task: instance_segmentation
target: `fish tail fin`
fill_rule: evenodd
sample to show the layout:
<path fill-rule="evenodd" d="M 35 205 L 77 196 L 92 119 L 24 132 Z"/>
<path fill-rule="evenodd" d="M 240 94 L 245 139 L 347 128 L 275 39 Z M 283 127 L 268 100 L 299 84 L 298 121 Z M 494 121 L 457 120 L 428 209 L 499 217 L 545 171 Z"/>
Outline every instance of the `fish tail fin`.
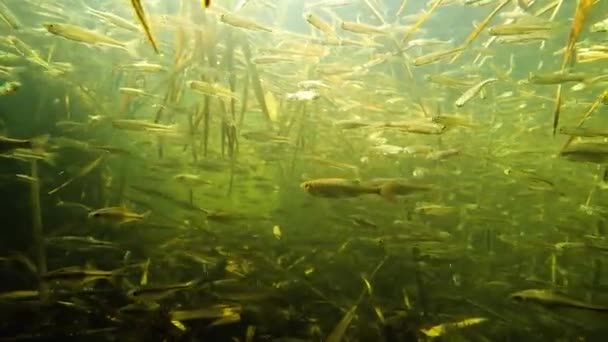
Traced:
<path fill-rule="evenodd" d="M 390 202 L 396 202 L 396 194 L 395 192 L 396 188 L 394 183 L 392 182 L 387 182 L 379 187 L 378 190 L 379 195 Z"/>
<path fill-rule="evenodd" d="M 44 161 L 48 164 L 54 167 L 56 167 L 56 161 L 58 154 L 56 153 L 49 153 L 45 155 L 45 157 Z"/>
<path fill-rule="evenodd" d="M 197 287 L 203 284 L 205 280 L 204 276 L 200 278 L 194 279 L 187 282 L 183 284 L 185 286 L 183 287 L 190 288 Z"/>
<path fill-rule="evenodd" d="M 32 138 L 31 140 L 32 150 L 40 151 L 44 149 L 47 144 L 50 137 L 49 133 Z"/>
<path fill-rule="evenodd" d="M 128 268 L 128 266 L 124 267 L 123 267 L 113 270 L 109 278 L 107 278 L 110 283 L 115 286 L 119 287 L 121 284 L 125 272 Z"/>
<path fill-rule="evenodd" d="M 140 42 L 140 38 L 136 38 L 124 44 L 124 49 L 131 57 L 140 59 L 141 57 L 138 50 L 139 48 Z"/>

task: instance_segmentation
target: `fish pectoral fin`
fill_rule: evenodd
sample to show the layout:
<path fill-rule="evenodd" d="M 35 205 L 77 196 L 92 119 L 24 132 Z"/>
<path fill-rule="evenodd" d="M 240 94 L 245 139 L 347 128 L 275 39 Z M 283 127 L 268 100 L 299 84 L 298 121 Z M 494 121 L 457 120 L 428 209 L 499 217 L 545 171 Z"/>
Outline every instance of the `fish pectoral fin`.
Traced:
<path fill-rule="evenodd" d="M 118 224 L 118 225 L 122 225 L 132 222 L 137 221 L 140 219 L 129 217 L 127 218 L 125 218 L 121 220 Z"/>
<path fill-rule="evenodd" d="M 38 136 L 31 139 L 32 148 L 33 150 L 42 151 L 44 150 L 44 148 L 48 142 L 51 135 L 45 134 L 44 135 Z"/>
<path fill-rule="evenodd" d="M 392 182 L 388 182 L 384 184 L 379 188 L 379 195 L 390 202 L 396 202 L 395 185 L 396 184 Z"/>
<path fill-rule="evenodd" d="M 137 58 L 141 58 L 140 54 L 139 54 L 138 50 L 140 43 L 140 38 L 136 38 L 124 44 L 124 50 L 132 57 Z"/>

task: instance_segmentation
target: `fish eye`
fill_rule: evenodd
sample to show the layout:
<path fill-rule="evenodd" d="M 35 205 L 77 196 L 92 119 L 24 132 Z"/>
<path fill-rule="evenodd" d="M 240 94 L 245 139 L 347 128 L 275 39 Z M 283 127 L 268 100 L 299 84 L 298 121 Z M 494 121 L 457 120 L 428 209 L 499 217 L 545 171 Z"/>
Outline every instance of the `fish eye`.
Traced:
<path fill-rule="evenodd" d="M 312 185 L 309 183 L 305 183 L 304 186 L 305 190 L 306 188 L 307 190 L 312 188 Z"/>
<path fill-rule="evenodd" d="M 517 302 L 522 302 L 523 300 L 523 296 L 518 295 L 515 295 L 511 296 L 511 299 Z"/>

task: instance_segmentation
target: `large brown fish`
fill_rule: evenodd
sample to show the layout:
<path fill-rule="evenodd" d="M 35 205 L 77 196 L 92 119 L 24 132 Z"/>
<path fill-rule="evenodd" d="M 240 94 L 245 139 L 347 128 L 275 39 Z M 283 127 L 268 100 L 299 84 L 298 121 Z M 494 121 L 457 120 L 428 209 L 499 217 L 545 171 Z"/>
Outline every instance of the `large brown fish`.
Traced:
<path fill-rule="evenodd" d="M 325 178 L 321 179 L 317 179 L 308 181 L 301 183 L 300 187 L 313 196 L 334 198 L 357 197 L 366 194 L 376 194 L 380 195 L 380 188 L 372 186 L 361 186 L 358 182 L 341 178 Z"/>
<path fill-rule="evenodd" d="M 556 307 L 568 307 L 586 310 L 608 312 L 608 306 L 604 306 L 591 304 L 569 297 L 568 296 L 551 290 L 543 289 L 526 289 L 528 290 L 519 291 L 512 294 L 509 297 L 513 300 L 524 302 L 534 302 L 542 305 Z"/>
<path fill-rule="evenodd" d="M 407 184 L 389 180 L 385 181 L 373 181 L 367 184 L 362 184 L 361 182 L 342 178 L 325 178 L 312 180 L 301 183 L 300 187 L 313 196 L 331 198 L 350 198 L 368 194 L 374 194 L 379 195 L 390 201 L 394 201 L 397 195 L 401 195 L 408 194 L 417 190 L 428 190 L 428 187 L 420 187 L 407 186 Z"/>

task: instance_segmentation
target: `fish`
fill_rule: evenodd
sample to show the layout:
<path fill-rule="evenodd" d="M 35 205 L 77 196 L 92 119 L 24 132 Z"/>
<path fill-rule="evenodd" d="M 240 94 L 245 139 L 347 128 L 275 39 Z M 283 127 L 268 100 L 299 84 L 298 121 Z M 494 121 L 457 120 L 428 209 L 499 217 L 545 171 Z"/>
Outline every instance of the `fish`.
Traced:
<path fill-rule="evenodd" d="M 408 42 L 407 47 L 423 47 L 439 45 L 450 45 L 454 42 L 453 41 L 452 39 L 448 40 L 432 39 L 413 39 Z"/>
<path fill-rule="evenodd" d="M 415 120 L 404 121 L 394 122 L 390 122 L 375 126 L 381 128 L 392 128 L 396 129 L 400 131 L 411 133 L 422 134 L 439 135 L 445 132 L 446 127 L 444 124 L 437 122 L 433 120 L 423 119 L 425 120 L 419 119 Z"/>
<path fill-rule="evenodd" d="M 320 80 L 305 80 L 307 81 L 302 81 L 298 82 L 297 86 L 306 90 L 316 89 L 317 88 L 321 88 L 330 89 L 331 87 Z"/>
<path fill-rule="evenodd" d="M 267 142 L 286 143 L 290 143 L 289 138 L 277 135 L 272 132 L 264 131 L 241 131 L 241 136 L 248 140 L 260 142 Z"/>
<path fill-rule="evenodd" d="M 363 228 L 372 229 L 378 229 L 379 227 L 377 224 L 369 220 L 362 216 L 358 215 L 350 215 L 347 217 L 349 222 L 356 226 Z"/>
<path fill-rule="evenodd" d="M 118 89 L 120 93 L 127 95 L 138 96 L 153 97 L 157 97 L 159 96 L 146 92 L 145 90 L 138 88 L 124 87 L 122 87 Z"/>
<path fill-rule="evenodd" d="M 231 26 L 244 29 L 258 31 L 273 32 L 272 28 L 262 25 L 261 25 L 254 21 L 249 19 L 232 14 L 226 13 L 222 13 L 224 14 L 220 14 L 220 21 Z"/>
<path fill-rule="evenodd" d="M 144 220 L 150 213 L 149 211 L 142 214 L 134 212 L 129 211 L 124 207 L 105 207 L 93 211 L 88 214 L 88 217 L 91 218 L 102 219 L 112 221 L 116 221 L 120 224 L 123 224 L 131 222 L 136 222 Z"/>
<path fill-rule="evenodd" d="M 394 201 L 397 185 L 391 182 L 387 182 L 380 185 L 364 185 L 357 181 L 341 178 L 323 178 L 306 181 L 300 184 L 300 188 L 307 192 L 309 194 L 317 197 L 334 198 L 349 198 L 363 196 L 361 195 L 374 194 L 379 195 L 390 201 Z"/>
<path fill-rule="evenodd" d="M 116 70 L 137 71 L 142 72 L 153 72 L 151 73 L 167 71 L 165 67 L 159 64 L 154 63 L 150 63 L 146 61 L 142 61 L 134 63 L 126 64 L 120 64 L 115 67 Z"/>
<path fill-rule="evenodd" d="M 350 308 L 344 315 L 338 324 L 332 329 L 331 333 L 327 336 L 326 341 L 329 342 L 341 342 L 347 330 L 355 316 L 358 308 L 358 303 Z"/>
<path fill-rule="evenodd" d="M 0 65 L 0 77 L 4 77 L 9 78 L 17 76 L 20 73 L 26 71 L 25 67 L 12 67 L 4 66 Z M 20 83 L 16 81 L 9 81 L 2 87 L 5 88 L 13 88 L 15 92 L 20 87 Z"/>
<path fill-rule="evenodd" d="M 528 79 L 529 82 L 533 84 L 541 84 L 545 85 L 550 84 L 558 84 L 570 82 L 586 82 L 590 78 L 590 74 L 582 73 L 554 72 L 556 73 L 544 74 L 536 74 L 530 73 Z"/>
<path fill-rule="evenodd" d="M 4 292 L 0 293 L 0 302 L 5 301 L 26 300 L 30 300 L 37 299 L 40 295 L 39 291 L 35 290 L 16 290 L 14 291 Z"/>
<path fill-rule="evenodd" d="M 388 187 L 392 195 L 397 196 L 406 196 L 415 193 L 436 190 L 437 188 L 433 185 L 417 183 L 411 183 L 405 179 L 397 178 L 377 178 L 366 182 L 366 185 L 369 185 L 381 187 Z"/>
<path fill-rule="evenodd" d="M 590 32 L 594 33 L 601 32 L 608 32 L 608 18 L 601 21 L 595 23 L 591 26 L 590 31 Z"/>
<path fill-rule="evenodd" d="M 455 107 L 463 107 L 467 103 L 473 98 L 480 93 L 481 90 L 487 85 L 494 82 L 498 81 L 498 78 L 489 78 L 482 81 L 470 88 L 461 95 L 455 102 Z"/>
<path fill-rule="evenodd" d="M 379 27 L 357 22 L 345 21 L 342 21 L 339 27 L 343 30 L 358 34 L 373 35 L 383 35 L 387 33 L 385 27 Z"/>
<path fill-rule="evenodd" d="M 19 56 L 13 53 L 4 51 L 0 51 L 0 63 L 6 63 L 13 64 L 18 62 L 21 61 L 22 58 Z"/>
<path fill-rule="evenodd" d="M 331 25 L 325 21 L 315 14 L 313 13 L 305 13 L 304 15 L 304 19 L 312 26 L 327 36 L 331 37 L 335 37 L 336 35 L 335 31 Z"/>
<path fill-rule="evenodd" d="M 17 81 L 7 81 L 9 82 L 5 82 L 1 87 L 0 85 L 0 96 L 4 96 L 11 95 L 17 92 L 21 87 L 21 83 Z"/>
<path fill-rule="evenodd" d="M 483 317 L 472 317 L 457 322 L 445 323 L 440 324 L 426 329 L 420 329 L 421 332 L 428 337 L 433 338 L 439 337 L 454 329 L 459 328 L 464 328 L 479 324 L 488 320 L 487 318 Z"/>
<path fill-rule="evenodd" d="M 124 269 L 122 268 L 110 271 L 100 270 L 89 267 L 71 266 L 47 272 L 41 276 L 41 281 L 47 283 L 60 283 L 68 285 L 84 285 L 88 283 L 103 279 L 113 281 Z"/>
<path fill-rule="evenodd" d="M 199 175 L 182 173 L 174 176 L 173 179 L 178 182 L 191 187 L 197 186 L 208 185 L 212 183 L 210 182 Z"/>
<path fill-rule="evenodd" d="M 160 286 L 145 286 L 130 290 L 127 294 L 129 298 L 136 301 L 147 302 L 152 302 L 157 301 L 166 297 L 178 291 L 185 290 L 191 288 L 199 283 L 199 281 L 193 281 L 188 282 L 168 285 Z"/>
<path fill-rule="evenodd" d="M 4 181 L 5 180 L 11 181 L 16 180 L 31 184 L 40 180 L 37 178 L 32 177 L 28 175 L 22 174 L 13 174 L 11 175 L 0 175 L 0 180 Z"/>
<path fill-rule="evenodd" d="M 439 216 L 448 215 L 454 213 L 457 209 L 454 207 L 431 203 L 417 203 L 415 209 L 414 207 L 414 212 L 423 214 L 428 215 Z"/>
<path fill-rule="evenodd" d="M 491 2 L 495 2 L 495 0 L 464 0 L 464 4 L 467 5 L 479 6 L 483 6 L 493 3 Z"/>
<path fill-rule="evenodd" d="M 45 22 L 42 25 L 48 32 L 66 39 L 87 44 L 101 46 L 107 46 L 123 50 L 133 56 L 138 56 L 137 47 L 138 41 L 136 40 L 127 43 L 119 41 L 115 39 L 98 32 L 74 25 L 61 23 Z"/>
<path fill-rule="evenodd" d="M 550 35 L 546 33 L 542 32 L 534 32 L 536 33 L 519 34 L 517 35 L 501 36 L 496 39 L 496 43 L 503 44 L 528 43 L 531 42 L 545 41 L 549 39 Z"/>
<path fill-rule="evenodd" d="M 176 127 L 172 125 L 168 125 L 158 124 L 142 120 L 137 120 L 125 119 L 123 120 L 112 120 L 112 125 L 114 128 L 126 130 L 139 131 L 151 132 L 172 134 L 177 133 Z"/>
<path fill-rule="evenodd" d="M 49 139 L 50 135 L 44 135 L 29 139 L 17 139 L 9 138 L 4 136 L 0 136 L 0 154 L 9 152 L 17 149 L 40 150 L 46 145 Z"/>
<path fill-rule="evenodd" d="M 451 149 L 442 150 L 438 151 L 433 151 L 426 155 L 426 159 L 431 160 L 443 160 L 456 155 L 460 154 L 460 150 L 455 148 L 451 148 Z"/>
<path fill-rule="evenodd" d="M 25 58 L 30 62 L 41 66 L 45 69 L 50 69 L 51 67 L 33 48 L 15 36 L 10 35 L 6 37 L 7 43 L 11 45 L 19 54 Z"/>
<path fill-rule="evenodd" d="M 5 2 L 0 2 L 0 19 L 6 23 L 8 27 L 9 27 L 14 30 L 18 30 L 22 28 L 22 24 L 18 18 L 15 15 L 5 4 Z"/>
<path fill-rule="evenodd" d="M 570 297 L 562 293 L 553 290 L 545 289 L 527 289 L 521 291 L 515 292 L 509 295 L 509 299 L 519 302 L 531 302 L 543 305 L 549 307 L 567 307 L 593 311 L 608 312 L 608 306 L 590 304 Z"/>
<path fill-rule="evenodd" d="M 307 1 L 305 5 L 305 9 L 309 10 L 315 8 L 337 8 L 346 6 L 355 3 L 351 0 L 320 0 L 313 2 L 309 2 Z"/>
<path fill-rule="evenodd" d="M 56 166 L 55 161 L 58 154 L 54 153 L 47 152 L 41 149 L 18 148 L 4 154 L 0 153 L 0 157 L 14 159 L 24 161 L 36 160 L 43 161 L 49 164 L 49 165 Z M 26 179 L 22 177 L 18 177 L 24 180 Z"/>
<path fill-rule="evenodd" d="M 287 63 L 294 63 L 297 61 L 293 58 L 285 56 L 273 55 L 266 55 L 264 56 L 257 56 L 259 57 L 252 58 L 252 62 L 255 64 L 259 65 L 264 64 Z"/>
<path fill-rule="evenodd" d="M 134 10 L 138 19 L 143 27 L 148 40 L 157 54 L 160 54 L 156 41 L 153 34 L 152 35 L 151 29 L 146 17 L 143 6 L 141 4 L 141 0 L 131 0 L 132 7 Z"/>
<path fill-rule="evenodd" d="M 122 17 L 112 13 L 103 11 L 96 10 L 90 7 L 85 5 L 86 9 L 87 9 L 87 13 L 91 14 L 110 24 L 123 29 L 133 32 L 137 32 L 137 33 L 141 32 L 141 28 L 130 21 Z"/>
<path fill-rule="evenodd" d="M 455 48 L 433 52 L 426 55 L 421 56 L 417 57 L 412 61 L 415 66 L 419 66 L 433 63 L 451 56 L 464 50 L 465 48 L 464 46 L 460 46 Z"/>
<path fill-rule="evenodd" d="M 91 236 L 53 236 L 45 239 L 45 243 L 52 246 L 57 247 L 62 247 L 66 249 L 72 249 L 70 248 L 78 249 L 83 246 L 87 248 L 114 249 L 118 248 L 114 243 L 107 241 L 99 240 Z"/>
<path fill-rule="evenodd" d="M 243 311 L 241 305 L 237 304 L 216 304 L 209 307 L 199 309 L 189 310 L 171 310 L 169 313 L 171 320 L 184 321 L 192 320 L 209 319 L 219 319 L 239 314 Z"/>
<path fill-rule="evenodd" d="M 572 142 L 560 151 L 559 155 L 573 161 L 587 162 L 599 164 L 603 164 L 608 162 L 608 144 L 597 142 L 581 141 L 579 142 Z"/>
<path fill-rule="evenodd" d="M 74 202 L 70 202 L 64 201 L 59 199 L 56 204 L 57 207 L 74 208 L 76 208 L 84 210 L 84 211 L 89 212 L 93 210 L 93 209 L 81 203 Z"/>
<path fill-rule="evenodd" d="M 301 90 L 303 91 L 299 91 L 292 93 L 287 93 L 285 97 L 286 100 L 291 101 L 309 101 L 319 99 L 320 95 L 317 91 L 313 90 Z"/>
<path fill-rule="evenodd" d="M 240 100 L 230 89 L 223 86 L 219 84 L 215 84 L 203 81 L 194 80 L 186 81 L 186 85 L 191 89 L 197 92 L 201 93 L 205 95 L 214 96 L 222 99 L 240 101 Z"/>
<path fill-rule="evenodd" d="M 339 120 L 341 121 L 337 121 L 333 122 L 333 125 L 337 128 L 346 130 L 362 128 L 369 127 L 373 124 L 366 122 L 365 122 L 358 120 Z"/>
<path fill-rule="evenodd" d="M 517 35 L 535 33 L 541 31 L 548 31 L 552 30 L 552 24 L 513 24 L 502 24 L 491 27 L 488 30 L 491 35 L 496 36 L 500 36 Z"/>

